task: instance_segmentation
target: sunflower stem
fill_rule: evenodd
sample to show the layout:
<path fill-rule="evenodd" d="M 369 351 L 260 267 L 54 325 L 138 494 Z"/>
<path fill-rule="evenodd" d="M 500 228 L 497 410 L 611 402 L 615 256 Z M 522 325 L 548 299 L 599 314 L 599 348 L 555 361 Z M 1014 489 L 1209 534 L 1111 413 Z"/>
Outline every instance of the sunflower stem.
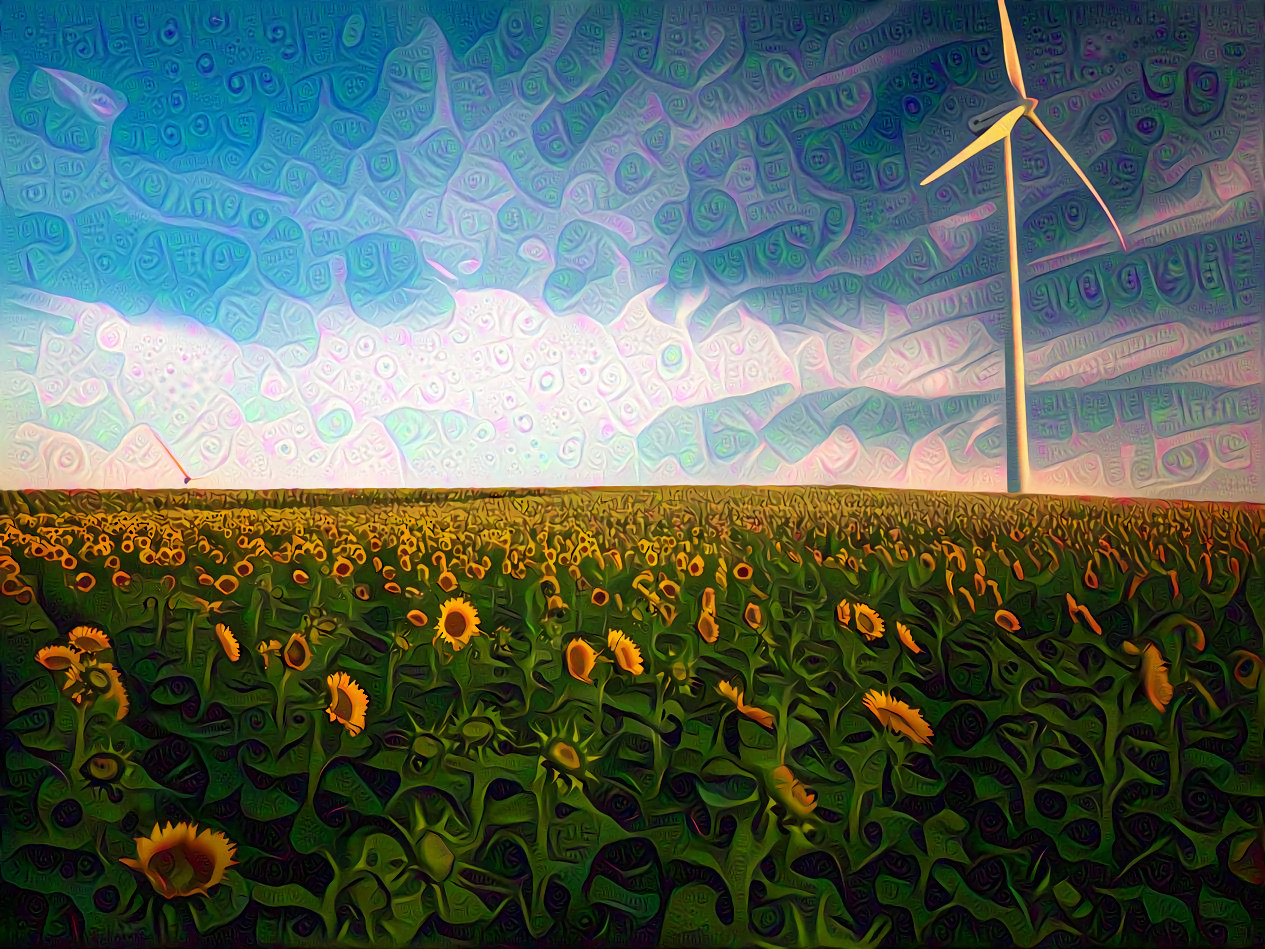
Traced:
<path fill-rule="evenodd" d="M 202 691 L 203 702 L 205 703 L 206 697 L 209 693 L 214 663 L 217 657 L 216 653 L 213 651 L 208 653 L 204 671 Z"/>
<path fill-rule="evenodd" d="M 284 720 L 285 704 L 285 690 L 290 674 L 290 670 L 286 668 L 278 687 L 276 713 L 276 720 L 280 735 L 284 739 L 285 731 Z"/>
<path fill-rule="evenodd" d="M 190 617 L 187 625 L 186 640 L 186 665 L 192 665 L 194 635 L 194 629 L 196 624 L 197 612 L 193 612 Z"/>
<path fill-rule="evenodd" d="M 75 742 L 72 760 L 72 771 L 77 771 L 82 763 L 84 741 L 86 710 L 84 703 L 76 703 L 76 727 Z"/>

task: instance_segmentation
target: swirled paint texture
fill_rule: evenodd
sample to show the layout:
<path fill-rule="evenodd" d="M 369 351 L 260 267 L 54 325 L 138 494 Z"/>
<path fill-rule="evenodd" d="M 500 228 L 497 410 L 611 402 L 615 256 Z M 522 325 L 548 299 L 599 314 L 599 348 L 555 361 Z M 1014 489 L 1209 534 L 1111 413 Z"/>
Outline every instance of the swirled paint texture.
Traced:
<path fill-rule="evenodd" d="M 925 189 L 916 183 L 972 139 L 968 120 L 1009 100 L 996 5 L 947 3 L 679 4 L 276 3 L 8 4 L 0 28 L 0 339 L 0 480 L 8 487 L 178 487 L 182 468 L 207 487 L 844 482 L 915 488 L 1005 488 L 1005 371 L 1011 317 L 1001 148 L 994 147 Z M 1246 500 L 1262 497 L 1262 27 L 1259 5 L 1096 4 L 1023 3 L 1011 12 L 1027 83 L 1042 119 L 1084 169 L 1130 239 L 1123 251 L 1091 196 L 1061 157 L 1025 125 L 1014 133 L 1030 462 L 1036 490 Z"/>

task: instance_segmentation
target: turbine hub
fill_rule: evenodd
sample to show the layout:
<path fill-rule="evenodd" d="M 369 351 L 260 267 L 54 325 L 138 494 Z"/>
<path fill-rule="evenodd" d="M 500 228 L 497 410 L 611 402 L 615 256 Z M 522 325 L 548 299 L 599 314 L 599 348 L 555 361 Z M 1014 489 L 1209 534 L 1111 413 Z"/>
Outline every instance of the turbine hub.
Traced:
<path fill-rule="evenodd" d="M 970 119 L 968 125 L 971 132 L 976 135 L 982 134 L 998 120 L 1018 106 L 1023 106 L 1030 113 L 1036 105 L 1038 100 L 1030 98 L 1018 98 L 995 107 Z"/>

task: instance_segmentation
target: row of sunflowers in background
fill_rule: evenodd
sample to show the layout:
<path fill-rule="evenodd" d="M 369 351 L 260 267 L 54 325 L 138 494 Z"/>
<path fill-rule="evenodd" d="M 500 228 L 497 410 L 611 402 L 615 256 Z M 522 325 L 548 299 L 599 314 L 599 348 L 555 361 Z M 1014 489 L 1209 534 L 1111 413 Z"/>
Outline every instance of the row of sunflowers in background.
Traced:
<path fill-rule="evenodd" d="M 1096 824 L 1097 833 L 1048 834 L 1058 856 L 1120 869 L 1111 841 L 1115 802 L 1161 780 L 1122 763 L 1125 739 L 1176 755 L 1174 730 L 1221 729 L 1243 717 L 1243 753 L 1261 755 L 1260 725 L 1241 710 L 1260 682 L 1261 520 L 1252 509 L 835 493 L 773 494 L 745 504 L 722 492 L 683 499 L 636 493 L 501 498 L 393 508 L 131 512 L 67 509 L 0 520 L 0 592 L 60 698 L 31 677 L 13 691 L 12 714 L 51 713 L 17 731 L 28 756 L 80 777 L 55 791 L 42 773 L 37 796 L 102 794 L 114 807 L 87 806 L 93 835 L 68 834 L 96 855 L 116 909 L 101 911 L 100 886 L 71 895 L 66 919 L 95 914 L 110 938 L 143 924 L 172 940 L 276 909 L 291 940 L 404 941 L 500 924 L 512 904 L 522 938 L 564 940 L 556 919 L 564 890 L 581 923 L 613 942 L 644 928 L 684 938 L 683 926 L 782 943 L 927 937 L 957 904 L 1024 944 L 1103 922 L 1050 880 L 1050 860 L 1016 850 L 1005 879 L 1046 875 L 1024 898 L 1052 906 L 1042 922 L 1026 911 L 990 917 L 960 887 L 938 882 L 954 847 L 919 840 L 899 799 L 923 797 L 943 805 L 916 820 L 960 836 L 968 825 L 942 798 L 962 764 L 962 709 L 983 711 L 970 759 L 993 753 L 1026 789 L 1029 815 L 1052 825 Z M 594 888 L 595 861 L 577 856 L 576 837 L 598 849 L 648 840 L 659 867 L 678 860 L 719 873 L 653 890 L 630 871 Z M 1265 879 L 1265 819 L 1239 808 L 1196 842 L 1195 868 L 1232 837 L 1225 865 L 1239 880 Z M 866 909 L 801 866 L 830 857 L 855 875 L 904 854 Z M 261 867 L 277 853 L 318 854 L 329 866 L 312 879 L 265 884 Z M 234 828 L 252 814 L 288 827 L 283 845 L 236 839 Z M 1080 734 L 1073 704 L 1114 701 L 1105 732 Z M 937 885 L 954 895 L 940 910 L 897 910 Z M 1037 805 L 1042 780 L 1074 805 L 1055 816 Z M 509 840 L 528 872 L 515 878 L 493 854 Z M 181 736 L 184 765 L 142 766 Z M 1244 799 L 1265 799 L 1260 776 L 1228 783 Z M 7 861 L 47 833 L 19 825 Z M 146 901 L 142 877 L 156 899 L 145 925 L 120 910 Z M 123 842 L 124 814 L 154 829 Z M 202 776 L 187 787 L 175 779 L 184 767 Z M 107 863 L 133 871 L 131 887 Z"/>

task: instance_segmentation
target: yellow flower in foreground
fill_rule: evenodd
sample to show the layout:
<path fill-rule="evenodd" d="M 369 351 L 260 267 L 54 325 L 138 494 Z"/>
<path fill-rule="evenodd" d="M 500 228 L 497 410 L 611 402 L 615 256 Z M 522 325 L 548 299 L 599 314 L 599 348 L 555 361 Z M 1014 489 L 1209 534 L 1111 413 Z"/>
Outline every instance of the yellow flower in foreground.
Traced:
<path fill-rule="evenodd" d="M 856 624 L 857 630 L 870 640 L 876 639 L 883 636 L 885 629 L 883 621 L 876 611 L 867 605 L 858 602 L 856 612 Z"/>
<path fill-rule="evenodd" d="M 621 631 L 613 629 L 608 632 L 608 647 L 613 654 L 618 665 L 623 669 L 635 675 L 641 674 L 644 670 L 643 660 L 639 647 L 627 636 Z"/>
<path fill-rule="evenodd" d="M 880 722 L 895 731 L 909 737 L 914 741 L 928 746 L 934 733 L 919 711 L 883 692 L 871 689 L 864 697 L 863 704 Z"/>
<path fill-rule="evenodd" d="M 455 651 L 459 651 L 469 643 L 470 639 L 479 634 L 479 616 L 476 608 L 463 598 L 455 598 L 447 601 L 442 605 L 437 625 L 437 634 L 433 642 L 442 639 Z"/>
<path fill-rule="evenodd" d="M 168 899 L 203 894 L 222 881 L 226 869 L 235 863 L 233 859 L 236 848 L 223 834 L 206 830 L 198 833 L 196 824 L 181 822 L 162 829 L 156 823 L 149 837 L 136 837 L 137 858 L 120 858 L 121 863 L 144 874 L 157 892 Z"/>
<path fill-rule="evenodd" d="M 215 632 L 220 643 L 226 655 L 231 662 L 236 662 L 240 657 L 240 647 L 236 638 L 226 625 L 222 623 L 218 623 L 215 627 Z"/>
<path fill-rule="evenodd" d="M 800 818 L 808 817 L 815 809 L 816 795 L 808 790 L 785 765 L 780 765 L 771 772 L 771 783 L 774 794 L 788 811 Z"/>
<path fill-rule="evenodd" d="M 331 697 L 327 712 L 330 720 L 342 723 L 353 738 L 365 727 L 368 698 L 364 690 L 343 671 L 326 677 Z"/>
<path fill-rule="evenodd" d="M 596 654 L 590 645 L 582 639 L 573 639 L 566 648 L 566 661 L 568 670 L 573 677 L 588 684 L 593 684 L 590 675 L 595 665 Z"/>
<path fill-rule="evenodd" d="M 71 647 L 81 653 L 93 654 L 111 648 L 110 642 L 104 631 L 88 626 L 76 626 L 69 634 L 68 639 Z"/>

